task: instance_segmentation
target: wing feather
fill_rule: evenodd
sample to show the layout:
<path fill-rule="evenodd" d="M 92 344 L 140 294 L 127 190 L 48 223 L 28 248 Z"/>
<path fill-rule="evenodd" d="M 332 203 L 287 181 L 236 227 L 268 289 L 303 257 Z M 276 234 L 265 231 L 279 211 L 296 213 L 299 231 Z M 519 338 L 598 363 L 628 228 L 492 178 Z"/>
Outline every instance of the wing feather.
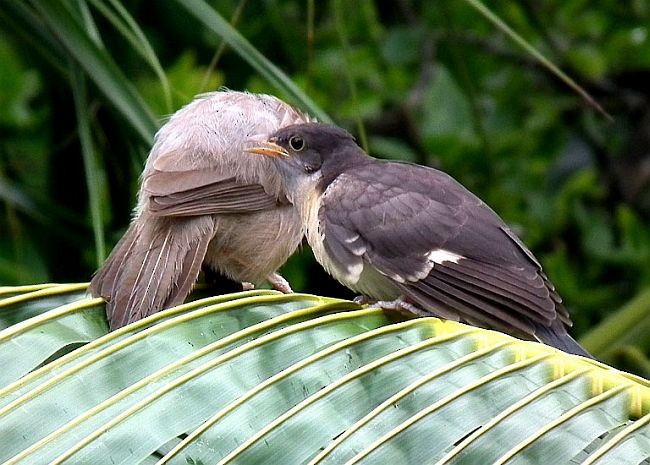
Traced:
<path fill-rule="evenodd" d="M 420 281 L 413 285 L 426 295 L 429 294 L 440 296 L 445 295 L 448 299 L 452 299 L 461 304 L 456 311 L 460 313 L 460 319 L 466 321 L 471 321 L 483 327 L 487 326 L 502 330 L 509 331 L 513 328 L 524 334 L 528 334 L 532 333 L 532 326 L 524 320 L 505 309 L 501 306 L 493 304 L 470 292 L 464 287 L 458 286 L 453 283 L 443 279 L 440 279 L 436 276 L 430 275 L 424 280 Z M 436 294 L 432 294 L 432 289 L 437 290 Z"/>
<path fill-rule="evenodd" d="M 320 227 L 325 235 L 323 245 L 330 254 L 337 268 L 342 270 L 351 257 L 360 257 L 365 266 L 371 266 L 398 286 L 403 293 L 425 309 L 445 318 L 453 316 L 457 319 L 534 338 L 537 326 L 549 327 L 570 321 L 553 286 L 543 273 L 535 257 L 490 208 L 450 177 L 439 171 L 414 165 L 381 162 L 377 161 L 345 172 L 327 190 L 319 214 Z M 437 251 L 445 252 L 438 256 L 458 258 L 433 262 L 429 254 Z M 373 288 L 366 283 L 358 288 Z"/>
<path fill-rule="evenodd" d="M 459 288 L 465 289 L 474 295 L 479 296 L 487 302 L 491 302 L 514 313 L 520 312 L 528 318 L 534 320 L 539 320 L 545 316 L 547 317 L 545 323 L 550 324 L 555 318 L 555 304 L 549 299 L 527 299 L 525 295 L 510 291 L 506 286 L 500 287 L 499 283 L 493 284 L 488 280 L 481 280 L 472 278 L 457 272 L 450 268 L 443 265 L 434 267 L 431 272 L 431 276 L 438 278 L 442 281 Z"/>
<path fill-rule="evenodd" d="M 194 216 L 218 214 L 225 214 L 248 213 L 270 209 L 279 205 L 278 200 L 267 193 L 261 185 L 247 185 L 241 184 L 232 179 L 210 184 L 185 191 L 181 191 L 162 196 L 153 196 L 149 198 L 149 210 L 156 216 Z"/>

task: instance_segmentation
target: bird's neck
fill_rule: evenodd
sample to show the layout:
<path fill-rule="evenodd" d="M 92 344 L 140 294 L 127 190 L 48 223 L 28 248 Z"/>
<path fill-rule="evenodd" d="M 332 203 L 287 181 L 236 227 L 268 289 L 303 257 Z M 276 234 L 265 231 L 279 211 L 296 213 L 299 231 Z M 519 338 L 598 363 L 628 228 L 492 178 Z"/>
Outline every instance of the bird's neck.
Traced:
<path fill-rule="evenodd" d="M 320 227 L 319 214 L 322 204 L 323 192 L 317 183 L 313 183 L 309 185 L 303 185 L 301 189 L 294 191 L 294 198 L 293 203 L 300 217 L 304 234 L 310 246 L 317 261 L 323 265 L 329 273 L 333 272 L 328 268 L 324 246 L 324 237 Z"/>
<path fill-rule="evenodd" d="M 321 193 L 320 184 L 322 177 L 321 173 L 317 172 L 310 176 L 293 180 L 294 184 L 286 187 L 287 197 L 290 202 L 294 205 L 300 216 L 305 230 L 309 227 L 309 223 L 315 218 L 317 218 L 317 212 L 320 205 L 320 201 Z"/>
<path fill-rule="evenodd" d="M 366 154 L 362 149 L 355 145 L 354 147 L 350 147 L 335 154 L 331 154 L 327 163 L 324 163 L 321 169 L 322 176 L 319 182 L 319 190 L 324 193 L 330 184 L 347 171 L 353 171 L 362 166 L 373 163 L 377 163 L 376 159 Z"/>

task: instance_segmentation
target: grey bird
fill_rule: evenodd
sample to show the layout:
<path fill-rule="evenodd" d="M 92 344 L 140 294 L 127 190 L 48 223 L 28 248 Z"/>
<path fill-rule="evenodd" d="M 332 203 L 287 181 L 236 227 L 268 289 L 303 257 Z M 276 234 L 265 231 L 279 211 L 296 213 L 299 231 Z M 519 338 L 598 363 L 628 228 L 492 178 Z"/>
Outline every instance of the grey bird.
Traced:
<path fill-rule="evenodd" d="M 292 124 L 308 122 L 310 118 L 275 97 L 234 91 L 220 91 L 201 95 L 173 115 L 158 132 L 146 163 L 133 219 L 127 231 L 91 281 L 90 292 L 107 300 L 107 314 L 111 328 L 117 328 L 184 301 L 198 277 L 202 265 L 235 281 L 258 283 L 268 279 L 277 290 L 290 291 L 289 285 L 276 271 L 297 248 L 303 239 L 300 218 L 287 199 L 274 163 L 269 159 L 245 152 L 246 140 Z"/>
<path fill-rule="evenodd" d="M 534 256 L 505 223 L 483 202 L 447 174 L 432 168 L 406 163 L 382 161 L 369 156 L 359 147 L 349 133 L 337 127 L 316 123 L 291 125 L 276 131 L 262 143 L 252 140 L 247 151 L 272 158 L 281 174 L 287 196 L 300 214 L 307 239 L 318 261 L 328 273 L 352 290 L 379 302 L 383 306 L 397 306 L 419 315 L 432 315 L 504 332 L 525 339 L 539 341 L 570 353 L 591 356 L 566 333 L 571 321 L 561 299 Z"/>

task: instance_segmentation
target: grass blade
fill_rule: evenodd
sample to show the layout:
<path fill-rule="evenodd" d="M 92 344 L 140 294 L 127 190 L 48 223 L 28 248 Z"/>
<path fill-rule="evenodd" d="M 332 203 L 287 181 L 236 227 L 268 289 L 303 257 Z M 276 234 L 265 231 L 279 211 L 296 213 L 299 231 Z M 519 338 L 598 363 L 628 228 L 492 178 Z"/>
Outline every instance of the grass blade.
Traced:
<path fill-rule="evenodd" d="M 95 253 L 98 267 L 102 264 L 106 255 L 106 249 L 104 237 L 104 225 L 102 215 L 102 208 L 106 203 L 106 195 L 107 190 L 106 179 L 99 157 L 93 143 L 90 129 L 86 85 L 85 78 L 77 64 L 71 64 L 71 83 L 81 147 L 84 163 L 84 169 L 88 194 L 90 211 L 95 244 Z"/>
<path fill-rule="evenodd" d="M 177 3 L 183 7 L 196 19 L 210 30 L 218 35 L 231 46 L 234 51 L 246 61 L 267 80 L 279 90 L 287 93 L 289 97 L 309 113 L 323 122 L 331 122 L 329 116 L 314 102 L 282 71 L 265 57 L 236 30 L 214 9 L 202 0 L 176 0 Z"/>
<path fill-rule="evenodd" d="M 479 0 L 466 0 L 464 1 L 474 8 L 499 29 L 530 54 L 543 66 L 549 70 L 569 87 L 582 97 L 585 101 L 599 112 L 605 116 L 608 120 L 613 121 L 612 116 L 602 108 L 600 104 L 583 88 L 579 85 L 570 77 L 549 60 L 538 50 L 510 27 Z"/>
<path fill-rule="evenodd" d="M 87 73 L 90 78 L 121 113 L 145 142 L 150 143 L 157 128 L 157 124 L 149 109 L 111 57 L 90 38 L 82 25 L 69 10 L 66 2 L 37 2 L 32 2 L 33 7 L 39 12 L 42 19 L 48 26 L 79 65 Z"/>

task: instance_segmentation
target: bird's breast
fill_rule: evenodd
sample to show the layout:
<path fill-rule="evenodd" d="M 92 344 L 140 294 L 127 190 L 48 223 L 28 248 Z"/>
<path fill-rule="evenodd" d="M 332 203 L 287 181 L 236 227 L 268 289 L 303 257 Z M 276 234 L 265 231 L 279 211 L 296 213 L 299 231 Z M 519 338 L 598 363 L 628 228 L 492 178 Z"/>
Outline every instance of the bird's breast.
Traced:
<path fill-rule="evenodd" d="M 337 179 L 322 194 L 316 189 L 300 192 L 300 213 L 305 235 L 311 247 L 315 257 L 328 274 L 350 289 L 376 299 L 395 299 L 400 295 L 399 291 L 389 279 L 369 266 L 358 256 L 354 263 L 339 263 L 328 253 L 325 245 L 327 232 L 320 220 L 320 211 L 323 206 L 323 201 L 336 186 Z"/>
<path fill-rule="evenodd" d="M 322 199 L 316 190 L 308 192 L 300 209 L 300 213 L 305 235 L 317 261 L 327 268 L 328 267 L 324 264 L 328 262 L 327 257 L 324 245 L 324 238 L 319 220 L 319 212 L 322 205 Z"/>
<path fill-rule="evenodd" d="M 346 273 L 341 270 L 340 266 L 337 266 L 327 252 L 325 245 L 325 232 L 318 216 L 323 205 L 323 198 L 327 195 L 327 191 L 322 192 L 312 183 L 300 187 L 296 193 L 295 204 L 299 212 L 301 219 L 305 236 L 317 261 L 322 265 L 326 272 L 345 285 L 349 285 Z"/>
<path fill-rule="evenodd" d="M 205 261 L 212 269 L 221 273 L 236 281 L 249 281 L 257 284 L 277 270 L 298 247 L 302 239 L 300 220 L 291 206 L 285 206 L 243 215 L 230 215 L 224 214 L 215 216 L 215 234 L 206 253 Z"/>

